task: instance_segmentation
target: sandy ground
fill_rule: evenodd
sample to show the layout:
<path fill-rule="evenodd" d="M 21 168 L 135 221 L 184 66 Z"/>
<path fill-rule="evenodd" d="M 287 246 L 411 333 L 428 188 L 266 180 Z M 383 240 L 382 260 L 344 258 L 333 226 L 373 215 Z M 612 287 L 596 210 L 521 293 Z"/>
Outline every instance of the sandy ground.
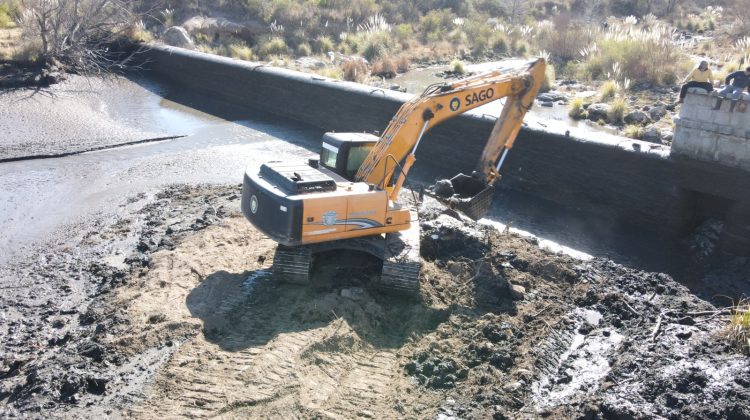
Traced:
<path fill-rule="evenodd" d="M 0 402 L 4 415 L 81 416 L 275 418 L 283 417 L 322 418 L 564 418 L 642 418 L 646 417 L 743 418 L 750 416 L 750 359 L 729 346 L 723 334 L 728 318 L 664 274 L 640 272 L 598 258 L 586 262 L 540 249 L 536 240 L 459 220 L 432 209 L 423 211 L 421 292 L 418 300 L 361 292 L 350 298 L 341 290 L 355 290 L 345 281 L 327 288 L 326 270 L 318 270 L 313 286 L 282 285 L 269 274 L 275 244 L 253 229 L 238 212 L 238 186 L 171 187 L 152 198 L 134 197 L 131 214 L 113 224 L 91 228 L 71 246 L 62 244 L 26 262 L 23 280 L 2 295 L 2 367 L 0 371 Z M 347 268 L 361 277 L 361 267 Z"/>

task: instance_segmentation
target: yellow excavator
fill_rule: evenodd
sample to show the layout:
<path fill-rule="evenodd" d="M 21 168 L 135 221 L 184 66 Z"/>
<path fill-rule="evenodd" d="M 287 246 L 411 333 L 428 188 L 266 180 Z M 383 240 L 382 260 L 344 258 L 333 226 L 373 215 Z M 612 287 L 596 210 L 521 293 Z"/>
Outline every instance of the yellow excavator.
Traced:
<path fill-rule="evenodd" d="M 513 145 L 526 113 L 531 107 L 544 78 L 546 63 L 542 58 L 518 66 L 491 71 L 454 82 L 431 85 L 421 94 L 403 105 L 380 137 L 365 133 L 327 133 L 323 136 L 320 156 L 307 162 L 269 162 L 248 169 L 244 177 L 241 207 L 246 218 L 256 227 L 279 244 L 274 257 L 273 273 L 290 282 L 308 283 L 314 255 L 327 251 L 342 249 L 354 249 L 374 255 L 383 261 L 382 275 L 371 286 L 381 289 L 411 292 L 418 290 L 420 265 L 419 254 L 419 223 L 416 211 L 399 201 L 399 193 L 415 160 L 415 155 L 426 132 L 440 123 L 470 110 L 502 98 L 506 99 L 475 170 L 471 175 L 460 174 L 450 179 L 450 194 L 443 200 L 450 206 L 476 220 L 490 209 L 494 189 L 493 185 L 500 177 L 500 169 Z"/>

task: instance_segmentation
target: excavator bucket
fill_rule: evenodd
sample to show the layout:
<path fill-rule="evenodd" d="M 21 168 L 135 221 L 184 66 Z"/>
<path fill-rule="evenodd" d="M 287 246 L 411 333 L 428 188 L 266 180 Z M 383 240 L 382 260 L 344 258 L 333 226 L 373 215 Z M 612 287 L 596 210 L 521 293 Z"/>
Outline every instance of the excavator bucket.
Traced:
<path fill-rule="evenodd" d="M 436 188 L 435 192 L 440 199 L 450 207 L 463 213 L 474 220 L 477 220 L 485 216 L 491 208 L 494 191 L 494 187 L 490 186 L 476 178 L 462 173 L 450 179 L 450 187 L 448 187 L 447 182 L 443 181 L 443 188 Z"/>

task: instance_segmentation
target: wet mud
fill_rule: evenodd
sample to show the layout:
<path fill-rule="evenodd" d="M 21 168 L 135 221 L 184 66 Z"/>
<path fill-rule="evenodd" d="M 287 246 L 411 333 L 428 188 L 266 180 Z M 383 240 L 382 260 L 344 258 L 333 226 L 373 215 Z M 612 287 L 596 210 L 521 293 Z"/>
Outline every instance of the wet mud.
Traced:
<path fill-rule="evenodd" d="M 726 314 L 665 274 L 638 271 L 598 257 L 585 261 L 541 249 L 537 240 L 475 223 L 432 203 L 421 209 L 423 266 L 418 299 L 378 294 L 367 289 L 367 269 L 357 271 L 356 277 L 336 268 L 334 257 L 317 268 L 316 284 L 304 286 L 279 283 L 270 272 L 275 244 L 250 226 L 239 213 L 239 186 L 171 186 L 152 196 L 137 195 L 124 202 L 120 215 L 69 228 L 75 234 L 49 243 L 0 269 L 0 344 L 0 416 L 79 417 L 83 416 L 276 418 L 281 417 L 359 418 L 750 418 L 750 360 L 725 339 Z M 709 278 L 742 278 L 744 265 Z"/>

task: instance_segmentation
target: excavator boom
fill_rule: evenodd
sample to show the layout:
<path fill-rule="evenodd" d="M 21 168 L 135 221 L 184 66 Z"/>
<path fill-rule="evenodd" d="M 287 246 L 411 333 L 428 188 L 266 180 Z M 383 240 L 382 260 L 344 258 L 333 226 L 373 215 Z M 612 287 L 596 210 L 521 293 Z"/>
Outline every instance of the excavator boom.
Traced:
<path fill-rule="evenodd" d="M 423 94 L 404 104 L 391 121 L 378 142 L 360 167 L 355 179 L 374 185 L 378 188 L 387 190 L 389 198 L 395 201 L 410 168 L 414 163 L 416 150 L 424 134 L 440 123 L 495 100 L 506 98 L 502 112 L 494 127 L 476 168 L 475 178 L 490 187 L 499 177 L 499 165 L 503 153 L 512 147 L 526 113 L 531 106 L 544 78 L 545 61 L 540 58 L 526 65 L 506 70 L 497 70 L 458 81 L 454 83 L 433 85 L 426 89 Z"/>

